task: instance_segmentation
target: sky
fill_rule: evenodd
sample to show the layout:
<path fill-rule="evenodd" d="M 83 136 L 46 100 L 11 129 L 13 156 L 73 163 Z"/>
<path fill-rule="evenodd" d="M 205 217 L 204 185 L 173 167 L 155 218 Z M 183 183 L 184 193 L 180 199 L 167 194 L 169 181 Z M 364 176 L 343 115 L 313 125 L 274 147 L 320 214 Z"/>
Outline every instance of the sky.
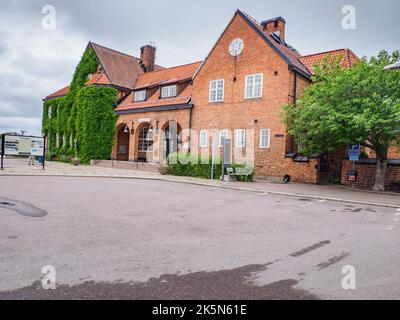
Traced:
<path fill-rule="evenodd" d="M 286 18 L 286 40 L 302 54 L 307 54 L 348 47 L 361 57 L 375 55 L 381 50 L 393 51 L 400 49 L 400 1 L 393 0 L 239 0 L 149 0 L 144 1 L 126 0 L 0 0 L 0 132 L 26 130 L 32 134 L 41 134 L 42 98 L 70 83 L 75 69 L 89 41 L 140 57 L 140 47 L 152 41 L 157 45 L 157 64 L 167 67 L 203 60 L 217 40 L 237 9 L 241 9 L 259 21 L 278 16 Z M 352 28 L 343 28 L 342 21 L 349 12 L 341 12 L 345 5 L 352 5 L 355 11 Z M 55 28 L 48 28 L 48 11 L 41 12 L 46 4 L 55 7 Z"/>

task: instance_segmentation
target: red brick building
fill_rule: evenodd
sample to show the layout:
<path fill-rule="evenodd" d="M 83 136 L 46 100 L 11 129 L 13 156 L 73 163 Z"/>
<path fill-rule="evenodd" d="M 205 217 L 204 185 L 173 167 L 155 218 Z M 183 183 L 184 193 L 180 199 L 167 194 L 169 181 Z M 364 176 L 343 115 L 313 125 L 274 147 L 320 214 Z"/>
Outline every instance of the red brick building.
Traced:
<path fill-rule="evenodd" d="M 119 116 L 112 158 L 121 161 L 143 161 L 162 164 L 169 152 L 180 150 L 207 155 L 211 153 L 212 137 L 229 136 L 232 140 L 233 161 L 244 161 L 254 166 L 256 176 L 282 178 L 289 175 L 293 181 L 317 183 L 329 173 L 340 176 L 340 166 L 341 154 L 299 156 L 293 138 L 287 134 L 282 118 L 282 106 L 287 103 L 295 103 L 306 87 L 310 85 L 314 66 L 328 55 L 334 57 L 342 56 L 344 67 L 349 67 L 358 58 L 350 49 L 343 49 L 303 56 L 286 42 L 286 21 L 282 17 L 266 20 L 261 23 L 238 9 L 204 61 L 165 69 L 156 66 L 155 61 L 156 54 L 154 46 L 144 46 L 141 51 L 141 60 L 130 56 L 130 62 L 119 67 L 114 65 L 113 61 L 123 59 L 126 55 L 95 45 L 101 63 L 98 73 L 89 80 L 88 84 L 112 85 L 121 89 L 122 101 L 115 110 Z M 133 75 L 129 76 L 125 69 L 128 64 Z"/>
<path fill-rule="evenodd" d="M 321 166 L 320 154 L 309 157 L 298 157 L 293 139 L 287 133 L 281 117 L 283 104 L 294 103 L 310 83 L 314 65 L 319 62 L 327 55 L 337 56 L 342 55 L 344 68 L 350 66 L 357 58 L 351 50 L 345 49 L 306 56 L 302 56 L 285 41 L 286 21 L 280 17 L 259 23 L 248 15 L 238 10 L 204 61 L 141 75 L 132 92 L 115 110 L 119 114 L 118 129 L 112 158 L 120 160 L 143 160 L 160 163 L 168 153 L 169 132 L 167 126 L 170 121 L 177 124 L 178 141 L 177 146 L 192 153 L 211 154 L 213 129 L 217 131 L 217 138 L 226 135 L 232 139 L 233 151 L 233 161 L 247 161 L 254 165 L 256 176 L 282 178 L 287 175 L 294 181 L 317 183 L 321 176 L 321 172 L 327 165 Z M 173 94 L 165 96 L 161 92 L 171 90 L 167 88 L 173 88 Z M 193 129 L 190 134 L 178 134 L 185 129 Z M 149 143 L 144 142 L 146 134 L 151 146 L 146 153 Z M 335 170 L 340 176 L 340 167 Z"/>

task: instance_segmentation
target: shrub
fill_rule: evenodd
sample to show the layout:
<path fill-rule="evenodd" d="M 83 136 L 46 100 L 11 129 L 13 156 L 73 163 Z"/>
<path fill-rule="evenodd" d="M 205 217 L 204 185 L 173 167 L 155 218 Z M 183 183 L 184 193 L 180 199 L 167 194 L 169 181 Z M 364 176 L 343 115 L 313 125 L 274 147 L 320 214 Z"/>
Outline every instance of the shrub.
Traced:
<path fill-rule="evenodd" d="M 196 158 L 195 156 L 181 153 L 171 153 L 168 158 L 168 165 L 170 169 L 170 174 L 177 176 L 184 176 L 202 178 L 207 179 L 211 179 L 212 163 L 212 159 L 211 157 L 207 159 L 201 158 Z M 222 166 L 220 158 L 216 158 L 214 165 L 214 179 L 220 179 L 222 170 Z M 238 181 L 253 181 L 253 169 L 252 169 L 245 171 L 244 175 L 238 175 L 237 178 Z M 235 164 L 235 162 L 232 166 L 237 173 L 237 169 L 248 169 L 245 164 Z M 250 171 L 248 175 L 246 171 Z"/>

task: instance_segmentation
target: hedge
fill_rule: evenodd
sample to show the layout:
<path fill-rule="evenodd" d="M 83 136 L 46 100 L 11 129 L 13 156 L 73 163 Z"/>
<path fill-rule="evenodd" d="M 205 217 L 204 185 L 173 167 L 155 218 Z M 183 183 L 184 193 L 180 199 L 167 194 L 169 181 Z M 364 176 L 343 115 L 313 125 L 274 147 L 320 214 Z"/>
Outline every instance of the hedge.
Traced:
<path fill-rule="evenodd" d="M 184 153 L 173 153 L 169 155 L 168 160 L 169 171 L 171 175 L 180 176 L 196 177 L 198 178 L 211 179 L 212 159 L 211 157 L 206 159 L 188 154 Z M 222 171 L 222 165 L 221 160 L 217 158 L 214 164 L 214 179 L 220 179 Z M 237 180 L 245 182 L 253 180 L 253 170 L 251 167 L 251 174 L 247 175 L 241 175 L 237 176 Z M 235 173 L 238 168 L 246 168 L 246 164 L 239 164 L 235 163 L 231 166 L 235 169 Z"/>

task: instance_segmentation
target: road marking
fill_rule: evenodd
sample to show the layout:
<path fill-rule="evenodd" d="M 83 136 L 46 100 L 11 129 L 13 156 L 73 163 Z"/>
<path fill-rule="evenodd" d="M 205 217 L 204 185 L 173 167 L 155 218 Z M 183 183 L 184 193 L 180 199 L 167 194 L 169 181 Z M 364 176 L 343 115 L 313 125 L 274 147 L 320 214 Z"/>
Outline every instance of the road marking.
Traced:
<path fill-rule="evenodd" d="M 321 203 L 323 202 L 326 202 L 328 200 L 323 199 L 321 200 L 317 201 Z"/>
<path fill-rule="evenodd" d="M 387 229 L 387 230 L 392 231 L 393 230 L 395 226 L 394 225 L 390 225 Z"/>

